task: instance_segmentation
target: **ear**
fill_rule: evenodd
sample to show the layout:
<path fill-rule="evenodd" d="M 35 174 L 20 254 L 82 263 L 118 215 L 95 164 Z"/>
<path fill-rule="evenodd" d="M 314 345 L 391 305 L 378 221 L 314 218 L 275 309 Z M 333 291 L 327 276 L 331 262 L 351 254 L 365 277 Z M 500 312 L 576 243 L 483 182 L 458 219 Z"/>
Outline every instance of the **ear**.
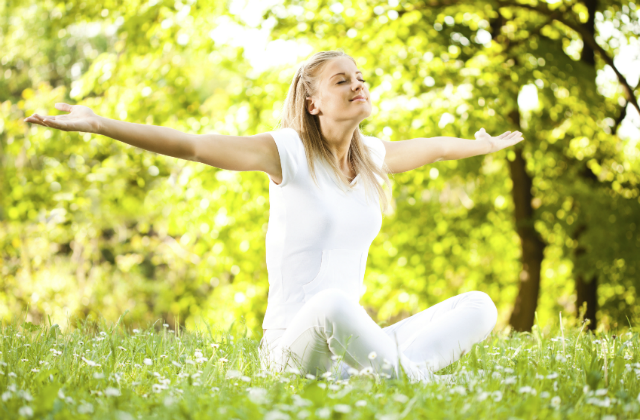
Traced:
<path fill-rule="evenodd" d="M 315 115 L 319 114 L 319 110 L 316 106 L 314 102 L 313 98 L 307 96 L 306 101 L 307 99 L 307 110 L 310 114 Z"/>

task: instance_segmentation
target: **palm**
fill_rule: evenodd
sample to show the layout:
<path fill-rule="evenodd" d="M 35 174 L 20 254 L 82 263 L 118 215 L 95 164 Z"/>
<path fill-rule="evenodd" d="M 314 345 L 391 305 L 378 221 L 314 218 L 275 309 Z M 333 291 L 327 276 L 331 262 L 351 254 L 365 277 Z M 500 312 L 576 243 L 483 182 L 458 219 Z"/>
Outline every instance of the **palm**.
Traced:
<path fill-rule="evenodd" d="M 69 111 L 69 114 L 54 116 L 42 116 L 38 114 L 34 114 L 23 121 L 27 122 L 34 123 L 47 127 L 55 128 L 65 131 L 75 131 L 95 133 L 98 121 L 98 116 L 88 107 L 80 105 L 71 105 L 64 103 L 55 103 L 56 110 Z"/>
<path fill-rule="evenodd" d="M 504 133 L 499 136 L 495 137 L 490 136 L 482 127 L 478 132 L 474 133 L 477 140 L 482 140 L 486 141 L 491 145 L 491 149 L 489 153 L 495 152 L 501 150 L 505 148 L 513 145 L 523 140 L 522 133 L 518 131 L 514 132 L 508 131 Z"/>

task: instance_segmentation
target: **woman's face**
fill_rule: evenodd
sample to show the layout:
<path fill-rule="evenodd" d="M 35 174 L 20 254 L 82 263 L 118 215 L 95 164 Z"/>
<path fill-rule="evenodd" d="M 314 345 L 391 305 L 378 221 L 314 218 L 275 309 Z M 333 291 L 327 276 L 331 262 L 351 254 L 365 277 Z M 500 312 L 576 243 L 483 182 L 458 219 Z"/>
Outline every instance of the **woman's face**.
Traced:
<path fill-rule="evenodd" d="M 357 125 L 371 114 L 372 108 L 368 89 L 364 82 L 363 75 L 351 59 L 347 57 L 337 57 L 329 61 L 322 71 L 319 89 L 319 96 L 307 100 L 308 111 L 312 114 L 335 121 L 353 120 Z M 364 100 L 352 100 L 358 96 L 362 96 Z"/>

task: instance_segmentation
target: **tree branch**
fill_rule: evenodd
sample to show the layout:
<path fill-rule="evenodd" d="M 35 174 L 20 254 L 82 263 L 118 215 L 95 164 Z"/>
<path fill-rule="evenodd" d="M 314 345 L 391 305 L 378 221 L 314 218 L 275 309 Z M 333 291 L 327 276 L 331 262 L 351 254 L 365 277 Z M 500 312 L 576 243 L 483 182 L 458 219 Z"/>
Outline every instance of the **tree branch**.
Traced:
<path fill-rule="evenodd" d="M 613 60 L 609 55 L 596 41 L 594 36 L 584 28 L 582 24 L 573 22 L 566 18 L 551 10 L 546 6 L 540 3 L 535 6 L 508 1 L 497 0 L 497 3 L 503 7 L 518 7 L 537 12 L 542 14 L 565 25 L 581 35 L 583 42 L 587 43 L 590 47 L 600 55 L 604 62 L 610 66 L 614 71 L 619 81 L 622 86 L 627 100 L 632 103 L 640 114 L 640 107 L 634 93 L 635 89 L 631 87 L 624 76 L 619 71 L 614 64 Z"/>

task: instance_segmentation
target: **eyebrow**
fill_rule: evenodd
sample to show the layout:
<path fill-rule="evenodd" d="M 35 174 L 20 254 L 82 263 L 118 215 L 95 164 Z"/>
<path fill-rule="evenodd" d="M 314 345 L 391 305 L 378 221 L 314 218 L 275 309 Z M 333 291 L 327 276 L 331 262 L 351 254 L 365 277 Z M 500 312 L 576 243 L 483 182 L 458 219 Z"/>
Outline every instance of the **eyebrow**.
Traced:
<path fill-rule="evenodd" d="M 330 79 L 338 75 L 345 75 L 345 73 L 337 73 L 330 77 Z M 358 73 L 362 74 L 362 72 L 360 71 L 355 72 Z"/>

